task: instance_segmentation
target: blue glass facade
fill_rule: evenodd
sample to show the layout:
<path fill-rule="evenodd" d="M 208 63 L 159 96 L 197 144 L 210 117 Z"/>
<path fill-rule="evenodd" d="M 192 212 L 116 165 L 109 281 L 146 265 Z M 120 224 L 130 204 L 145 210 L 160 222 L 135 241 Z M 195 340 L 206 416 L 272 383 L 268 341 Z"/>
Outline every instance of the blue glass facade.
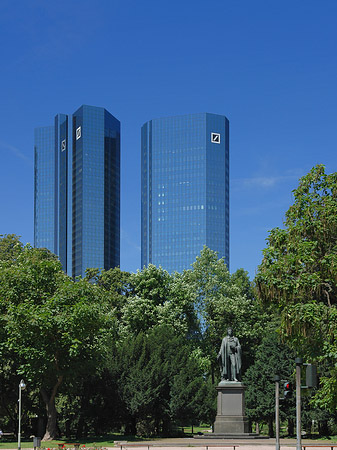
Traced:
<path fill-rule="evenodd" d="M 58 114 L 55 118 L 55 178 L 57 187 L 55 190 L 55 229 L 58 231 L 55 233 L 56 245 L 56 249 L 55 253 L 59 256 L 64 271 L 67 272 L 68 267 L 67 260 L 67 244 L 68 194 L 68 120 L 68 116 L 63 114 Z"/>
<path fill-rule="evenodd" d="M 55 173 L 56 169 L 55 156 L 55 130 L 53 126 L 35 128 L 34 135 L 34 231 L 34 246 L 47 248 L 54 253 L 57 249 L 55 236 L 56 232 L 55 221 L 56 223 L 55 204 Z"/>
<path fill-rule="evenodd" d="M 103 108 L 84 105 L 73 114 L 73 137 L 72 218 L 72 272 L 74 277 L 79 275 L 84 276 L 86 268 L 93 267 L 108 269 L 120 265 L 120 122 Z"/>
<path fill-rule="evenodd" d="M 68 166 L 67 162 L 68 154 L 68 116 L 59 113 L 55 118 L 55 126 L 35 128 L 34 173 L 34 246 L 47 248 L 59 256 L 63 269 L 67 272 L 67 178 Z"/>
<path fill-rule="evenodd" d="M 55 118 L 54 126 L 35 128 L 35 181 L 34 204 L 34 246 L 47 248 L 59 256 L 64 270 L 75 277 L 79 275 L 84 276 L 86 268 L 93 267 L 109 269 L 120 264 L 120 122 L 103 108 L 82 105 L 74 114 L 68 131 L 68 116 L 59 113 Z M 68 164 L 72 165 L 72 179 L 69 180 Z"/>
<path fill-rule="evenodd" d="M 219 257 L 224 257 L 229 267 L 229 121 L 225 116 L 206 113 L 155 119 L 144 124 L 142 128 L 141 154 L 142 178 L 142 217 L 141 221 L 142 251 L 142 266 L 150 264 L 159 265 L 170 272 L 179 271 L 190 267 L 205 244 L 219 253 Z"/>

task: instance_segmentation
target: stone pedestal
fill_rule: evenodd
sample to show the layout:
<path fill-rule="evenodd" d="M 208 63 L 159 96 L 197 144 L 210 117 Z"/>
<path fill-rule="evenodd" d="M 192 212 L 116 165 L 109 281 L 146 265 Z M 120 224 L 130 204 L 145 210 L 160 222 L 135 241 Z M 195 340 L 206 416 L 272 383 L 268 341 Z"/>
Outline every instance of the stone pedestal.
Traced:
<path fill-rule="evenodd" d="M 225 381 L 221 381 L 216 388 L 218 393 L 217 402 L 217 414 L 214 426 L 214 434 L 220 434 L 233 435 L 249 433 L 248 420 L 245 414 L 245 404 L 244 393 L 245 387 L 241 382 Z"/>
<path fill-rule="evenodd" d="M 221 381 L 217 387 L 216 387 L 218 395 L 217 400 L 217 413 L 213 433 L 206 433 L 201 436 L 194 436 L 194 438 L 199 439 L 252 439 L 257 438 L 261 439 L 263 437 L 255 433 L 249 433 L 249 428 L 248 419 L 245 415 L 245 400 L 244 395 L 245 387 L 241 382 L 227 381 Z"/>

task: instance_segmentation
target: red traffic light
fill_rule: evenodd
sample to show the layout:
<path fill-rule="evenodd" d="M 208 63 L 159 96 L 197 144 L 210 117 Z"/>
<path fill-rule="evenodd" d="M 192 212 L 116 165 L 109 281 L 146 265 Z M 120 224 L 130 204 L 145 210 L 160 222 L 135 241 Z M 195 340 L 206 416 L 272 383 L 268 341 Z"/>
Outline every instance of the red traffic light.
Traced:
<path fill-rule="evenodd" d="M 292 383 L 288 381 L 287 380 L 284 384 L 284 398 L 288 398 L 292 397 L 292 391 L 293 391 L 292 387 Z"/>

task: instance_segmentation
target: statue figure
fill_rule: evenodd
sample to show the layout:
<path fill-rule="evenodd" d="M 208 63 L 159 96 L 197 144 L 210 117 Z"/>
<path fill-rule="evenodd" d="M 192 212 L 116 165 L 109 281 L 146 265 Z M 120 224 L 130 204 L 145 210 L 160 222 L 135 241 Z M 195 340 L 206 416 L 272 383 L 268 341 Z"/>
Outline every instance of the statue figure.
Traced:
<path fill-rule="evenodd" d="M 217 358 L 219 362 L 221 374 L 221 380 L 235 381 L 239 381 L 240 377 L 241 365 L 241 347 L 238 338 L 234 337 L 233 330 L 230 326 L 227 331 L 227 336 L 223 338 L 222 342 Z"/>

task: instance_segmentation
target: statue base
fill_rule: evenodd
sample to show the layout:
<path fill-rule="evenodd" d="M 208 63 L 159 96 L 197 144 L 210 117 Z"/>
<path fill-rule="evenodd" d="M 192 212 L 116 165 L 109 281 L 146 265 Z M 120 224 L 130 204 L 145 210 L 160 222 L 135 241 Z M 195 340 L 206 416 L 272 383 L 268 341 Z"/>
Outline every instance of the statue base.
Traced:
<path fill-rule="evenodd" d="M 245 404 L 244 395 L 245 387 L 241 382 L 227 381 L 221 381 L 216 388 L 218 393 L 217 402 L 217 414 L 214 426 L 214 434 L 244 434 L 249 433 L 249 426 L 248 419 L 245 415 Z"/>
<path fill-rule="evenodd" d="M 248 419 L 245 415 L 245 402 L 244 395 L 245 387 L 242 382 L 228 381 L 221 381 L 216 388 L 218 393 L 217 402 L 217 414 L 214 426 L 214 432 L 198 437 L 201 438 L 222 438 L 233 439 L 237 438 L 241 439 L 250 438 L 261 438 L 258 434 L 249 432 L 249 424 Z"/>

